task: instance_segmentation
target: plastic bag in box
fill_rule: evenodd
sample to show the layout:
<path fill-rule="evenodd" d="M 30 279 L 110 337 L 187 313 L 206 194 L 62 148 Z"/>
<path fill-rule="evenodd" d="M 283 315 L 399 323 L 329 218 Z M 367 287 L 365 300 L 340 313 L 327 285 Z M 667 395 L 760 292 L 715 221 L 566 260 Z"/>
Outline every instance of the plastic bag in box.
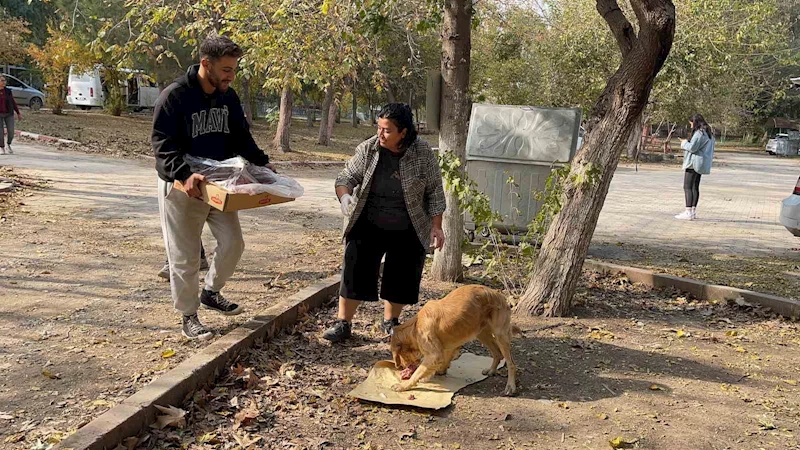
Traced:
<path fill-rule="evenodd" d="M 204 175 L 206 180 L 221 186 L 232 193 L 243 193 L 251 195 L 266 193 L 287 198 L 300 198 L 304 193 L 303 187 L 294 179 L 284 175 L 276 173 L 266 167 L 253 165 L 241 157 L 236 157 L 220 161 L 187 155 L 183 157 L 193 172 Z"/>

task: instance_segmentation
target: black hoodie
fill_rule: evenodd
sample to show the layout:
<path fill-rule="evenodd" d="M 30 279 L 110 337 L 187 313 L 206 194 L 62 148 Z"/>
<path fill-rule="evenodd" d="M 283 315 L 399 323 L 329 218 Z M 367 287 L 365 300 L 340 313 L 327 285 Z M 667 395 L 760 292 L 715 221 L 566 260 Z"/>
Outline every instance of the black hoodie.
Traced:
<path fill-rule="evenodd" d="M 199 64 L 188 68 L 186 75 L 174 82 L 161 92 L 154 108 L 152 144 L 156 160 L 156 169 L 160 178 L 168 182 L 176 180 L 184 181 L 193 173 L 183 159 L 185 154 L 217 160 L 223 160 L 239 155 L 255 165 L 267 165 L 270 159 L 256 144 L 251 134 L 238 96 L 231 87 L 225 92 L 216 91 L 209 95 L 204 92 L 198 79 Z"/>

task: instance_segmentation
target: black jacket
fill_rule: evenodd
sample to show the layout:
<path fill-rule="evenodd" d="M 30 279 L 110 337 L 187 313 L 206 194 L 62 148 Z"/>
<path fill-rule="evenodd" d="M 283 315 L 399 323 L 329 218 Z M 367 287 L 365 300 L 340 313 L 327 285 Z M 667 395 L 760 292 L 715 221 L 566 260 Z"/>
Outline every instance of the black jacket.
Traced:
<path fill-rule="evenodd" d="M 168 182 L 176 180 L 185 181 L 192 173 L 189 167 L 184 161 L 183 156 L 187 154 L 194 156 L 218 160 L 223 160 L 239 155 L 255 165 L 267 165 L 270 159 L 256 144 L 251 134 L 238 96 L 231 87 L 225 92 L 216 91 L 209 95 L 203 91 L 198 79 L 199 64 L 189 68 L 185 76 L 177 80 L 162 91 L 155 105 L 153 123 L 152 144 L 156 160 L 156 169 L 160 178 Z"/>

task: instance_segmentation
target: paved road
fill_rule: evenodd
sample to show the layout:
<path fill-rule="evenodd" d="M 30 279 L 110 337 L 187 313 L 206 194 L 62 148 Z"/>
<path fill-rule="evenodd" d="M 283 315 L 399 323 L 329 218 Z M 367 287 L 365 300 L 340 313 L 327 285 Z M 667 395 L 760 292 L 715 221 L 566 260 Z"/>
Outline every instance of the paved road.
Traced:
<path fill-rule="evenodd" d="M 683 209 L 682 172 L 679 167 L 649 166 L 640 167 L 637 173 L 630 167 L 619 167 L 614 178 L 592 242 L 596 245 L 619 242 L 684 249 L 699 248 L 714 252 L 744 255 L 759 255 L 782 254 L 800 246 L 800 240 L 790 235 L 777 221 L 781 200 L 788 196 L 800 175 L 800 160 L 741 153 L 718 153 L 712 174 L 703 177 L 698 212 L 699 220 L 692 222 L 677 221 L 672 217 Z M 90 195 L 101 209 L 128 208 L 157 227 L 157 206 L 155 198 L 155 174 L 150 161 L 140 160 L 133 161 L 75 153 L 67 153 L 38 145 L 16 144 L 17 154 L 10 156 L 0 156 L 0 163 L 33 170 L 55 182 L 47 196 L 67 207 L 72 200 L 84 203 L 86 195 Z M 341 226 L 339 206 L 333 199 L 332 188 L 337 169 L 289 170 L 305 187 L 306 195 L 298 201 L 272 207 L 314 213 L 316 224 L 327 228 Z M 113 179 L 118 179 L 120 185 L 137 203 L 134 209 L 128 199 L 115 195 L 104 196 L 100 190 L 114 190 Z M 89 180 L 98 176 L 112 183 L 94 183 Z M 71 190 L 65 187 L 82 185 L 80 189 Z"/>
<path fill-rule="evenodd" d="M 753 256 L 785 253 L 800 246 L 800 241 L 778 223 L 781 200 L 791 193 L 800 175 L 800 160 L 745 153 L 718 153 L 711 174 L 702 176 L 697 221 L 688 222 L 675 220 L 673 216 L 683 210 L 683 174 L 679 167 L 647 166 L 636 172 L 631 167 L 620 167 L 615 175 L 593 239 L 594 244 L 619 242 L 686 249 L 699 248 L 714 252 Z"/>

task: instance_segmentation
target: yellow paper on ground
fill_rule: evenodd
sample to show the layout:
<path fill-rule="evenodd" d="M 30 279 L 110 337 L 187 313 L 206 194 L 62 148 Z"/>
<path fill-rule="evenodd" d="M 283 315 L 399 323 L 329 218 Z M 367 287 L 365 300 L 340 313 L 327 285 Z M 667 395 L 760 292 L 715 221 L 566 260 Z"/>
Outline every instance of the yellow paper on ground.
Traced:
<path fill-rule="evenodd" d="M 396 369 L 393 361 L 378 361 L 369 372 L 367 379 L 350 392 L 350 396 L 369 401 L 393 405 L 407 405 L 421 408 L 434 409 L 440 409 L 449 406 L 455 393 L 463 387 L 488 378 L 481 372 L 491 366 L 492 358 L 463 352 L 460 357 L 452 362 L 446 376 L 434 376 L 427 382 L 418 384 L 414 389 L 403 392 L 395 392 L 390 388 L 397 383 L 401 382 L 400 371 Z M 501 362 L 500 367 L 505 363 Z"/>

